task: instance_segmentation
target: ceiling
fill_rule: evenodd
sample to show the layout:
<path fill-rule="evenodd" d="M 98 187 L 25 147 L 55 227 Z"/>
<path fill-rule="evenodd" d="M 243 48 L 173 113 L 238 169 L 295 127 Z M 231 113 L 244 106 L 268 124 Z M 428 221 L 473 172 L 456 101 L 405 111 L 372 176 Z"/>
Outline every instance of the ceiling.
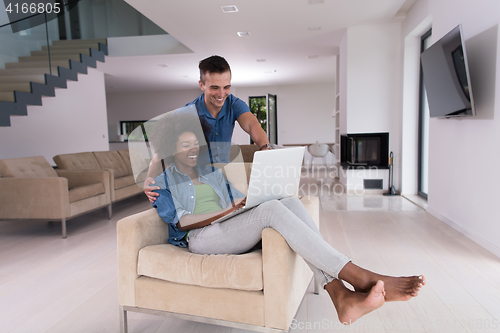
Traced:
<path fill-rule="evenodd" d="M 346 27 L 401 20 L 417 0 L 223 0 L 147 0 L 128 0 L 126 1 L 192 51 L 192 53 L 126 57 L 107 57 L 106 63 L 99 65 L 99 69 L 106 73 L 106 88 L 108 92 L 152 91 L 194 89 L 198 87 L 198 61 L 215 54 L 225 57 L 231 65 L 233 87 L 324 83 L 333 83 L 335 79 L 335 60 Z M 239 9 L 237 13 L 223 13 L 221 6 L 234 5 Z M 239 37 L 236 32 L 249 32 L 251 36 Z"/>

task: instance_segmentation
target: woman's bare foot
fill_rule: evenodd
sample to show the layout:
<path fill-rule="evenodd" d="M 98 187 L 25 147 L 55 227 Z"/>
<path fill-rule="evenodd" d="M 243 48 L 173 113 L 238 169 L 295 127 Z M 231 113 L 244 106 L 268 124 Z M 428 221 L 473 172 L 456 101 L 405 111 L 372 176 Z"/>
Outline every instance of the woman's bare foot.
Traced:
<path fill-rule="evenodd" d="M 385 300 L 388 301 L 406 301 L 417 296 L 422 286 L 425 285 L 425 280 L 423 276 L 397 277 L 388 276 L 377 274 L 362 268 L 349 262 L 341 271 L 339 274 L 339 278 L 348 282 L 353 286 L 356 291 L 363 292 L 368 292 L 381 279 L 384 283 L 386 293 Z"/>
<path fill-rule="evenodd" d="M 344 285 L 342 281 L 336 279 L 326 285 L 325 287 L 331 298 L 337 311 L 338 317 L 341 323 L 348 325 L 354 323 L 356 320 L 370 312 L 379 308 L 384 304 L 385 300 L 384 281 L 378 281 L 371 289 L 368 293 L 363 293 L 349 290 Z"/>

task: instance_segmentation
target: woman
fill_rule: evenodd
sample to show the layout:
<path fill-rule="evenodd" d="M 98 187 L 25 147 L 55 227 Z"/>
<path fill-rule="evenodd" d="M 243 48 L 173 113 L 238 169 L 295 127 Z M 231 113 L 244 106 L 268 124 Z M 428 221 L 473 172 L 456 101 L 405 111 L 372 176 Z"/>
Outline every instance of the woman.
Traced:
<path fill-rule="evenodd" d="M 293 250 L 303 257 L 312 270 L 316 278 L 328 292 L 336 309 L 340 322 L 349 324 L 383 305 L 385 301 L 405 301 L 417 296 L 419 290 L 425 283 L 423 276 L 401 277 L 383 276 L 364 269 L 352 263 L 350 259 L 337 251 L 324 240 L 314 222 L 301 202 L 295 197 L 269 201 L 221 223 L 210 224 L 216 219 L 244 205 L 244 196 L 227 182 L 221 173 L 210 167 L 200 166 L 200 142 L 204 142 L 203 136 L 197 116 L 184 114 L 163 123 L 155 132 L 153 143 L 157 151 L 170 165 L 155 181 L 161 189 L 157 190 L 160 195 L 154 204 L 163 220 L 169 225 L 169 242 L 177 246 L 188 247 L 191 252 L 202 254 L 239 254 L 250 250 L 260 241 L 263 228 L 271 227 L 281 234 Z M 354 287 L 355 291 L 346 288 L 342 281 L 346 281 Z"/>

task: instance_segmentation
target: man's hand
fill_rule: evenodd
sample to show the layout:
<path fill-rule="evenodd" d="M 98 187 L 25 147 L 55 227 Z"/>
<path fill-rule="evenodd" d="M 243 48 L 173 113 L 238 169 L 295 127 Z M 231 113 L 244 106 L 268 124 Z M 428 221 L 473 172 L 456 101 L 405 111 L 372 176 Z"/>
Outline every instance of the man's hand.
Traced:
<path fill-rule="evenodd" d="M 159 195 L 160 194 L 152 191 L 156 190 L 158 190 L 161 188 L 157 186 L 151 186 L 151 184 L 155 184 L 155 182 L 153 178 L 151 177 L 147 177 L 144 182 L 144 186 L 143 188 L 146 195 L 151 203 L 154 203 Z"/>

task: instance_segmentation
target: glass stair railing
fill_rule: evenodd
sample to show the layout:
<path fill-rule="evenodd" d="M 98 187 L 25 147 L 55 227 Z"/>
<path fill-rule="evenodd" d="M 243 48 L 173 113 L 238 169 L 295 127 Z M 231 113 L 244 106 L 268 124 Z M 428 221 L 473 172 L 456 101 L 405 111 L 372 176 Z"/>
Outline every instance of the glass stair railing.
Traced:
<path fill-rule="evenodd" d="M 60 16 L 53 15 L 35 14 L 12 23 L 0 21 L 0 126 L 10 126 L 10 116 L 27 115 L 27 105 L 42 105 L 42 96 L 55 96 L 55 88 L 66 88 L 66 80 L 78 80 L 78 73 L 86 74 L 88 67 L 97 67 L 97 61 L 104 62 L 107 52 L 107 37 L 116 37 L 167 34 L 167 33 L 122 0 L 82 0 L 62 3 Z"/>

